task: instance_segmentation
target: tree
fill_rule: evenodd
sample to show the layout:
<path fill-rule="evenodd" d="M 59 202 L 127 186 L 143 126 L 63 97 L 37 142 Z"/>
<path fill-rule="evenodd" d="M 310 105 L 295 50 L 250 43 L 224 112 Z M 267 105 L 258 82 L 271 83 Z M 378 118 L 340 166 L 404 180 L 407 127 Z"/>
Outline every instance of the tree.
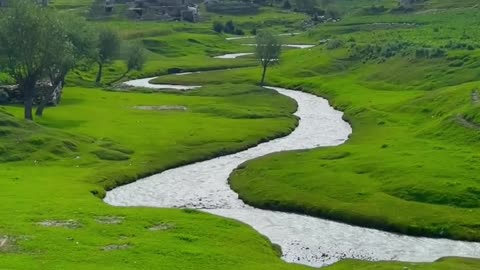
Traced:
<path fill-rule="evenodd" d="M 37 107 L 36 116 L 42 116 L 44 110 L 55 93 L 55 89 L 61 89 L 65 83 L 65 78 L 69 71 L 76 68 L 85 61 L 93 58 L 95 54 L 95 37 L 93 31 L 85 21 L 76 17 L 72 17 L 67 15 L 60 16 L 59 14 L 51 12 L 48 17 L 52 22 L 47 25 L 50 34 L 49 43 L 49 48 L 47 51 L 46 61 L 44 73 L 50 82 L 50 87 L 40 95 L 40 102 Z"/>
<path fill-rule="evenodd" d="M 35 93 L 36 84 L 42 75 L 46 57 L 45 49 L 48 49 L 48 41 L 49 37 L 47 28 L 46 17 L 43 13 L 44 9 L 39 7 L 31 1 L 25 0 L 12 1 L 12 6 L 8 10 L 4 11 L 0 24 L 0 45 L 3 65 L 10 76 L 16 81 L 23 96 L 24 102 L 24 117 L 29 120 L 33 120 L 32 110 Z"/>
<path fill-rule="evenodd" d="M 221 33 L 224 31 L 224 24 L 222 22 L 216 21 L 214 22 L 213 23 L 213 29 L 215 32 L 220 34 Z"/>
<path fill-rule="evenodd" d="M 130 72 L 133 70 L 140 71 L 142 70 L 146 61 L 146 58 L 144 50 L 140 43 L 135 43 L 133 44 L 128 46 L 126 52 L 125 57 L 125 61 L 127 66 L 127 70 L 122 74 L 122 76 L 111 82 L 109 84 L 115 83 L 123 78 Z"/>
<path fill-rule="evenodd" d="M 96 79 L 96 85 L 100 85 L 103 73 L 103 68 L 105 64 L 113 60 L 113 59 L 117 54 L 120 48 L 121 40 L 116 32 L 108 28 L 103 28 L 105 29 L 100 30 L 97 43 L 97 55 L 96 60 L 99 68 Z"/>
<path fill-rule="evenodd" d="M 227 33 L 234 34 L 235 32 L 235 25 L 233 21 L 231 20 L 227 21 L 227 22 L 224 27 L 224 32 Z"/>
<path fill-rule="evenodd" d="M 269 65 L 270 65 L 279 59 L 281 53 L 281 49 L 282 45 L 278 37 L 274 36 L 271 32 L 266 31 L 262 31 L 257 34 L 256 39 L 256 56 L 258 60 L 259 60 L 261 64 L 263 69 L 262 76 L 260 84 L 264 85 L 265 78 L 267 69 Z"/>

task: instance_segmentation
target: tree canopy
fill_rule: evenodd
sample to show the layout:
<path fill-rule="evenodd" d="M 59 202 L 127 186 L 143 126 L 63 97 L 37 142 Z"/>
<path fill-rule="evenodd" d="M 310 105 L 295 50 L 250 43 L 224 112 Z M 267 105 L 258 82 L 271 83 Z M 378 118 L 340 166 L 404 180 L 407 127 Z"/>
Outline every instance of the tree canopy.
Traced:
<path fill-rule="evenodd" d="M 279 38 L 268 31 L 260 31 L 256 37 L 256 56 L 263 68 L 262 76 L 260 84 L 263 85 L 265 80 L 266 73 L 268 66 L 279 60 L 280 55 L 282 46 L 281 42 Z"/>
<path fill-rule="evenodd" d="M 37 115 L 41 115 L 45 104 L 51 96 L 51 89 L 43 93 L 37 93 L 37 83 L 43 79 L 50 81 L 51 88 L 56 88 L 57 84 L 63 81 L 68 72 L 78 64 L 82 59 L 92 56 L 93 46 L 92 31 L 89 30 L 84 21 L 68 17 L 46 7 L 37 5 L 34 1 L 24 0 L 12 1 L 10 7 L 3 11 L 0 20 L 0 68 L 11 76 L 19 86 L 24 102 L 25 111 L 24 115 L 26 119 L 32 120 L 33 101 L 39 94 L 41 99 Z"/>

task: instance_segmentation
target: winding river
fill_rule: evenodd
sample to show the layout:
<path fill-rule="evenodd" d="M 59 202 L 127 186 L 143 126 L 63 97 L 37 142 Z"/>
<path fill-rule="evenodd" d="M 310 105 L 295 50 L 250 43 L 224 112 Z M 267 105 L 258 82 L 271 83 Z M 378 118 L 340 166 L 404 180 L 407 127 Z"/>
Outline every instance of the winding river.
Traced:
<path fill-rule="evenodd" d="M 475 243 L 442 239 L 434 239 L 399 235 L 345 224 L 308 216 L 257 209 L 245 204 L 230 187 L 227 181 L 232 171 L 246 161 L 275 152 L 340 145 L 345 142 L 352 131 L 350 126 L 342 119 L 343 113 L 333 109 L 325 99 L 306 93 L 281 88 L 267 87 L 295 100 L 298 105 L 298 111 L 294 114 L 300 118 L 298 127 L 288 136 L 270 141 L 244 151 L 181 167 L 175 168 L 109 191 L 104 199 L 106 203 L 116 206 L 137 206 L 172 208 L 193 208 L 217 215 L 238 220 L 249 225 L 275 243 L 281 246 L 283 253 L 282 258 L 286 261 L 317 267 L 329 265 L 345 258 L 354 258 L 368 260 L 393 260 L 417 262 L 430 262 L 446 256 L 480 257 L 480 243 Z M 161 88 L 190 89 L 190 86 L 154 85 L 149 82 L 152 78 L 148 78 L 125 83 L 133 86 Z"/>

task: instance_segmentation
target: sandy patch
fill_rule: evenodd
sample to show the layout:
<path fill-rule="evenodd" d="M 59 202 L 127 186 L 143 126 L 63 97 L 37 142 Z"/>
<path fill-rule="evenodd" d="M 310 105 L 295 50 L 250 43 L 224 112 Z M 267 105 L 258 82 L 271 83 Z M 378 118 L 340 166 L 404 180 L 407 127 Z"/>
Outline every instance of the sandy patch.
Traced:
<path fill-rule="evenodd" d="M 18 239 L 19 238 L 11 236 L 5 235 L 0 235 L 0 253 L 2 253 L 14 251 L 15 247 L 16 247 L 16 243 Z"/>
<path fill-rule="evenodd" d="M 101 216 L 96 218 L 96 222 L 100 224 L 122 224 L 125 219 L 124 217 L 114 216 Z"/>
<path fill-rule="evenodd" d="M 0 251 L 5 251 L 7 248 L 10 241 L 9 242 L 9 237 L 7 236 L 0 236 Z"/>
<path fill-rule="evenodd" d="M 282 44 L 283 47 L 291 48 L 302 49 L 306 49 L 315 47 L 317 45 L 307 44 Z M 248 44 L 243 44 L 241 45 L 250 46 L 257 46 L 257 44 L 254 44 L 250 43 Z"/>
<path fill-rule="evenodd" d="M 148 230 L 153 231 L 166 231 L 171 230 L 175 228 L 175 224 L 169 223 L 160 223 L 148 228 Z"/>
<path fill-rule="evenodd" d="M 55 227 L 59 228 L 61 227 L 63 228 L 76 229 L 81 227 L 81 224 L 78 222 L 74 220 L 47 220 L 36 223 L 38 224 L 38 225 L 46 227 Z"/>
<path fill-rule="evenodd" d="M 128 244 L 122 244 L 120 245 L 109 245 L 102 248 L 103 251 L 109 251 L 122 250 L 129 249 L 131 246 Z"/>
<path fill-rule="evenodd" d="M 172 106 L 162 105 L 160 106 L 134 106 L 133 108 L 137 110 L 156 111 L 187 111 L 187 107 L 183 106 Z"/>

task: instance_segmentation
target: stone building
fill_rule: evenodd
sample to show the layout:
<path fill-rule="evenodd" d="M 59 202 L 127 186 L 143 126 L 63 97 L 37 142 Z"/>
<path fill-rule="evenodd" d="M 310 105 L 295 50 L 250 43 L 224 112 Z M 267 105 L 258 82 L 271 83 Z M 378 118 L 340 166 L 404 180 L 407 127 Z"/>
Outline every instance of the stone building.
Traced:
<path fill-rule="evenodd" d="M 43 6 L 48 6 L 49 2 L 49 0 L 37 0 L 37 3 Z M 7 6 L 8 2 L 11 1 L 15 1 L 13 0 L 0 0 L 0 7 L 4 7 Z"/>
<path fill-rule="evenodd" d="M 135 0 L 133 1 L 129 1 L 129 12 L 139 18 L 146 20 L 183 20 L 187 21 L 196 22 L 199 20 L 199 10 L 198 6 L 193 4 L 187 0 Z M 111 1 L 113 0 L 106 0 Z"/>

